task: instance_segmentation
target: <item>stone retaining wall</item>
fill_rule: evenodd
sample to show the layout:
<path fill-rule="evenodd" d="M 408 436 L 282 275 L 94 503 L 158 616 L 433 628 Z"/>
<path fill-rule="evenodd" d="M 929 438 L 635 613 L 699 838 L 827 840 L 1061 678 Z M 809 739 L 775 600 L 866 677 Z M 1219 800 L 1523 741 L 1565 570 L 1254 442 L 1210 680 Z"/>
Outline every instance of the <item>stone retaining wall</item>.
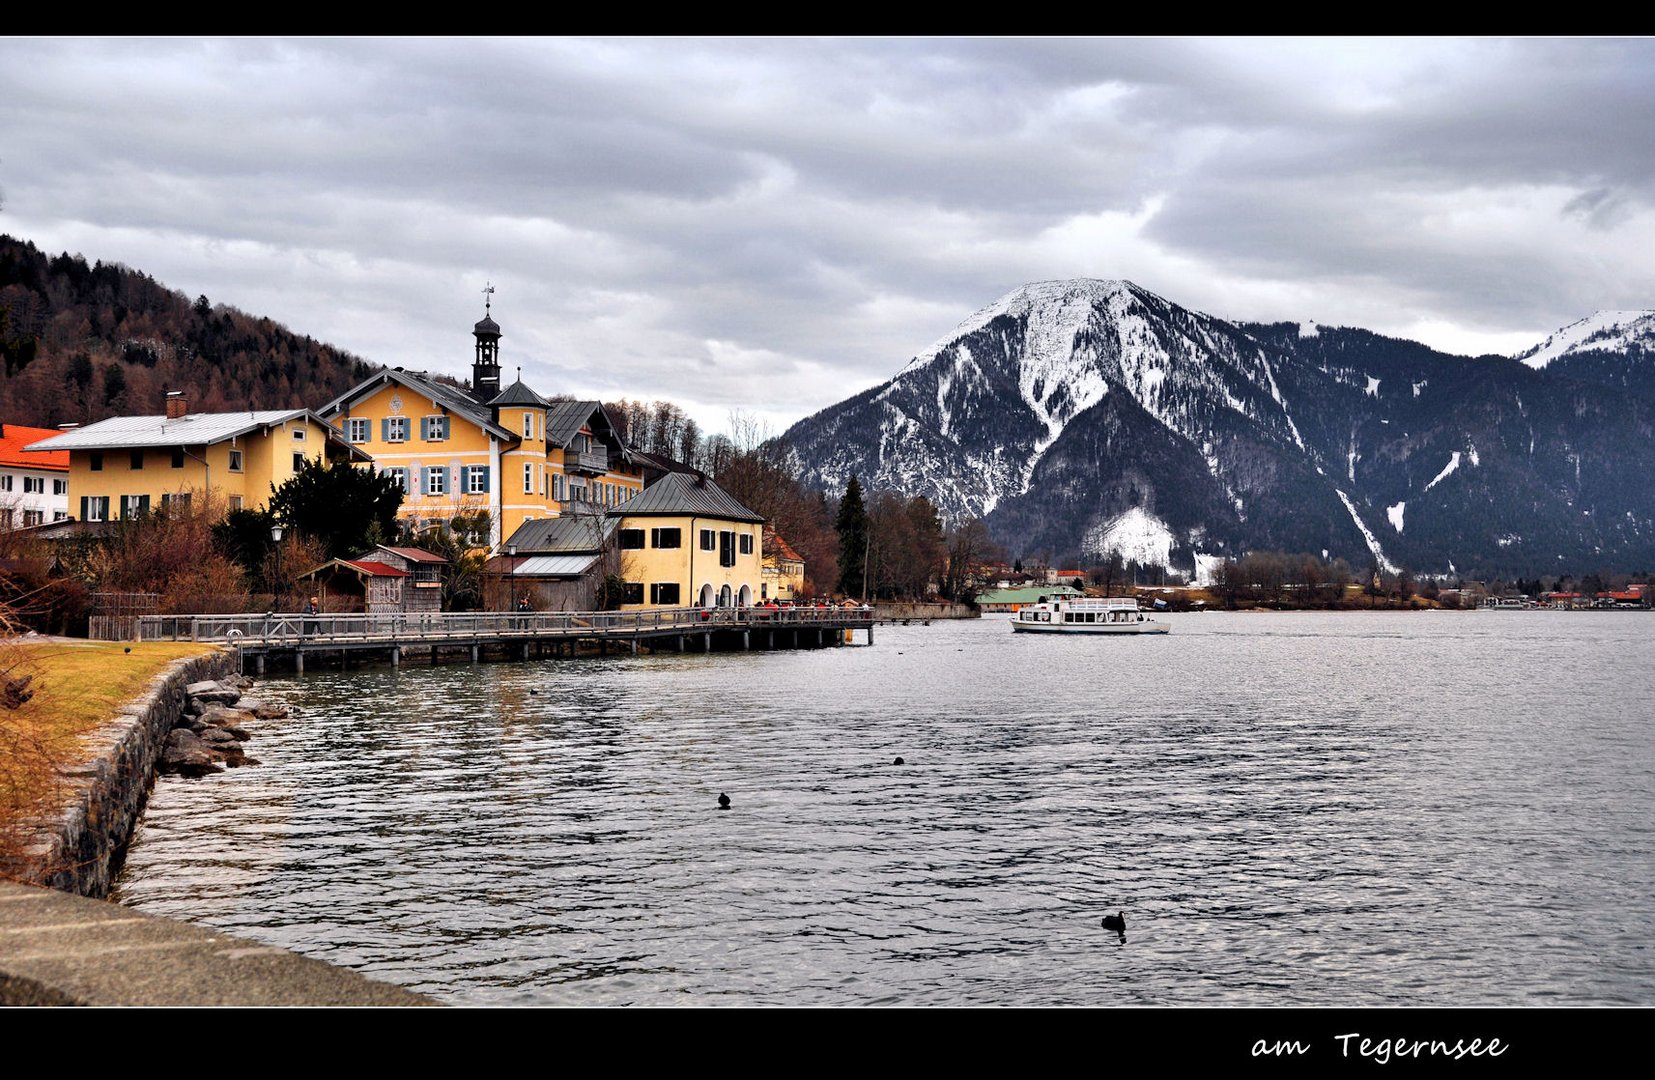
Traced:
<path fill-rule="evenodd" d="M 874 603 L 875 618 L 884 621 L 911 619 L 955 619 L 980 618 L 980 612 L 972 606 L 948 602 L 925 603 L 921 602 L 881 602 Z"/>
<path fill-rule="evenodd" d="M 107 896 L 148 797 L 162 748 L 186 703 L 185 688 L 193 682 L 224 677 L 234 672 L 233 656 L 228 651 L 174 661 L 153 679 L 144 695 L 122 707 L 113 721 L 87 736 L 92 760 L 66 771 L 69 789 L 61 817 L 42 822 L 37 839 L 25 847 L 22 866 L 12 868 L 12 878 L 98 899 Z"/>

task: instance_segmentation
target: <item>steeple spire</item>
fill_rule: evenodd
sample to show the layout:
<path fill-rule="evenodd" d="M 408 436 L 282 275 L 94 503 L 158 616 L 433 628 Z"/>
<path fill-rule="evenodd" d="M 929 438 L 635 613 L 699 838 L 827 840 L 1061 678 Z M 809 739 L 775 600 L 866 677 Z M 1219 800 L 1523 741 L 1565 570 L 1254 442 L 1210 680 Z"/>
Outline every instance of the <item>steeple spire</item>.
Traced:
<path fill-rule="evenodd" d="M 491 317 L 491 297 L 495 290 L 492 284 L 486 284 L 483 290 L 485 301 L 485 318 L 474 325 L 473 333 L 476 340 L 472 385 L 472 395 L 477 401 L 488 402 L 500 392 L 500 377 L 498 345 L 501 336 L 500 327 Z"/>

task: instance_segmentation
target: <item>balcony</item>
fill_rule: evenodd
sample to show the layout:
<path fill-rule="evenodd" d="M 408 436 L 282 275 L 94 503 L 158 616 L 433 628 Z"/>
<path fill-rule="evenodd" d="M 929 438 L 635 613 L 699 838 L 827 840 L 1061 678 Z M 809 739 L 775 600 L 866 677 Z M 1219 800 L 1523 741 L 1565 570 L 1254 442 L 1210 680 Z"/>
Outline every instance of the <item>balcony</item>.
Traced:
<path fill-rule="evenodd" d="M 596 475 L 606 474 L 609 470 L 607 447 L 599 446 L 588 450 L 566 449 L 564 462 L 566 471 Z"/>

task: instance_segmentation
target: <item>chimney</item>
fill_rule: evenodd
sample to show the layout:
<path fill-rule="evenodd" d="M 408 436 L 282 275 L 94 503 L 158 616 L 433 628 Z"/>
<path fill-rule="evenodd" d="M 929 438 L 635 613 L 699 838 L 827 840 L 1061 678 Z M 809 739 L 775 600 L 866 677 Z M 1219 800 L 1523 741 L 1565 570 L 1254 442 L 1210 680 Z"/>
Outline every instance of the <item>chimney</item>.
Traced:
<path fill-rule="evenodd" d="M 168 391 L 166 395 L 166 419 L 171 420 L 183 418 L 187 412 L 187 403 L 183 391 Z"/>

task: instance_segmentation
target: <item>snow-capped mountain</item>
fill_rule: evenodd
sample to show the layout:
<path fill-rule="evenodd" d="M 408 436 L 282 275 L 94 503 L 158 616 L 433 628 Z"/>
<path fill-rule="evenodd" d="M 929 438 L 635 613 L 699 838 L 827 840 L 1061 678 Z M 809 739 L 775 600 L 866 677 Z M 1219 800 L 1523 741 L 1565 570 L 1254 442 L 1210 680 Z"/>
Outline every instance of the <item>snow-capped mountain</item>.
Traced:
<path fill-rule="evenodd" d="M 1600 311 L 1558 330 L 1539 345 L 1518 354 L 1515 358 L 1536 369 L 1543 369 L 1552 361 L 1567 355 L 1592 351 L 1625 353 L 1630 349 L 1646 349 L 1655 343 L 1655 311 L 1635 310 L 1631 311 Z"/>
<path fill-rule="evenodd" d="M 1518 355 L 1517 359 L 1532 367 L 1543 369 L 1551 375 L 1601 384 L 1655 399 L 1655 311 L 1602 311 L 1559 330 L 1538 346 Z"/>
<path fill-rule="evenodd" d="M 809 417 L 787 432 L 807 480 L 838 491 L 853 472 L 867 485 L 929 496 L 950 519 L 980 514 L 1014 554 L 1117 552 L 1136 561 L 1190 568 L 1198 557 L 1269 548 L 1330 553 L 1362 566 L 1526 568 L 1599 560 L 1605 565 L 1644 551 L 1655 565 L 1655 495 L 1627 469 L 1655 466 L 1655 405 L 1508 360 L 1446 356 L 1422 345 L 1315 323 L 1237 324 L 1186 309 L 1126 281 L 1075 280 L 1027 284 L 975 313 L 943 340 L 911 359 L 891 381 Z"/>

